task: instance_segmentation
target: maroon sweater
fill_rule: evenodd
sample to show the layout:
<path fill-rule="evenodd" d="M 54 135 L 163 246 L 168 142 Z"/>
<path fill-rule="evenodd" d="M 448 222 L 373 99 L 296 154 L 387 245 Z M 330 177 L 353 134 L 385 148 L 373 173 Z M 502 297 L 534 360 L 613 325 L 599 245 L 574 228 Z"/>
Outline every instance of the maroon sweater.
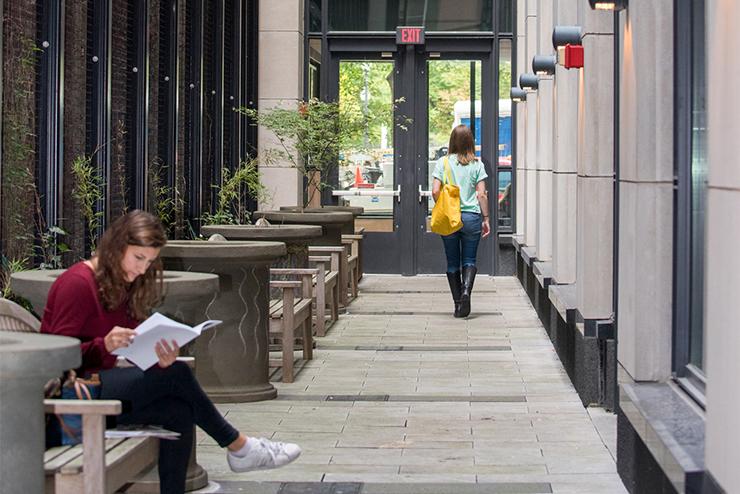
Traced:
<path fill-rule="evenodd" d="M 98 297 L 98 285 L 93 272 L 84 262 L 79 262 L 68 269 L 54 282 L 49 292 L 41 324 L 40 332 L 74 337 L 81 340 L 82 365 L 78 370 L 78 375 L 86 376 L 97 371 L 114 367 L 117 358 L 105 350 L 104 337 L 116 326 L 133 329 L 140 323 L 127 314 L 127 306 L 125 302 L 112 311 L 105 311 Z"/>

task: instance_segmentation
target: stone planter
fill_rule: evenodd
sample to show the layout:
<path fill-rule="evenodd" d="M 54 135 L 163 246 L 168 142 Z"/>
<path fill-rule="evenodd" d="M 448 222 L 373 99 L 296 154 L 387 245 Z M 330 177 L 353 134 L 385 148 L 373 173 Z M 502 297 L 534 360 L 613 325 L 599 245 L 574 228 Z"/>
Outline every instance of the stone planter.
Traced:
<path fill-rule="evenodd" d="M 49 379 L 59 376 L 64 370 L 77 367 L 81 364 L 80 341 L 74 338 L 43 334 L 2 331 L 0 326 L 0 445 L 0 476 L 3 491 L 25 493 L 44 493 L 45 480 L 43 462 L 45 446 L 45 426 L 43 402 L 43 386 Z"/>
<path fill-rule="evenodd" d="M 297 206 L 285 206 L 279 207 L 281 211 L 301 212 L 310 213 L 335 212 L 348 212 L 353 214 L 353 220 L 351 225 L 344 225 L 343 227 L 342 234 L 355 234 L 355 219 L 364 212 L 364 208 L 355 206 L 342 206 L 326 205 L 319 208 L 308 208 L 302 209 Z"/>
<path fill-rule="evenodd" d="M 155 310 L 184 323 L 192 325 L 202 322 L 206 306 L 214 297 L 218 289 L 218 277 L 210 274 L 169 271 L 163 271 L 163 304 Z M 49 290 L 54 282 L 66 270 L 29 270 L 11 274 L 11 288 L 13 292 L 29 300 L 38 316 L 43 316 Z"/>
<path fill-rule="evenodd" d="M 321 238 L 317 239 L 315 245 L 333 246 L 342 245 L 340 236 L 348 231 L 354 232 L 354 217 L 352 213 L 337 211 L 333 212 L 320 209 L 315 209 L 311 212 L 289 211 L 258 211 L 253 214 L 254 219 L 263 217 L 274 225 L 316 225 L 321 226 L 323 230 L 323 234 Z"/>
<path fill-rule="evenodd" d="M 286 243 L 287 254 L 274 262 L 271 267 L 278 268 L 308 268 L 308 245 L 315 245 L 322 234 L 322 227 L 315 225 L 274 225 L 263 227 L 252 225 L 210 225 L 201 227 L 201 232 L 207 236 L 215 234 L 220 234 L 228 240 L 245 241 L 277 241 Z M 280 289 L 271 290 L 272 299 L 280 297 Z"/>
<path fill-rule="evenodd" d="M 269 366 L 268 336 L 269 314 L 269 266 L 287 252 L 285 244 L 278 242 L 246 242 L 234 241 L 220 242 L 186 241 L 169 241 L 160 254 L 168 269 L 218 274 L 219 278 L 219 294 L 208 306 L 201 319 L 221 319 L 223 323 L 196 340 L 190 349 L 196 357 L 198 380 L 212 399 L 217 402 L 246 402 L 273 399 L 278 393 L 268 380 Z"/>

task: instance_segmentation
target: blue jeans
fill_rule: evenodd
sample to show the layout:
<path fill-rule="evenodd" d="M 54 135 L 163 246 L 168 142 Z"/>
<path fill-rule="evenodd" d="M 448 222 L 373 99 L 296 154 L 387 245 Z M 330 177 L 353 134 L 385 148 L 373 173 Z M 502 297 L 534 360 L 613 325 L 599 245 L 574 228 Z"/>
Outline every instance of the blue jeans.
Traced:
<path fill-rule="evenodd" d="M 447 272 L 453 272 L 458 271 L 465 266 L 475 266 L 478 245 L 481 237 L 482 223 L 482 217 L 480 213 L 462 212 L 462 217 L 463 227 L 453 234 L 441 237 L 444 245 L 447 261 Z"/>

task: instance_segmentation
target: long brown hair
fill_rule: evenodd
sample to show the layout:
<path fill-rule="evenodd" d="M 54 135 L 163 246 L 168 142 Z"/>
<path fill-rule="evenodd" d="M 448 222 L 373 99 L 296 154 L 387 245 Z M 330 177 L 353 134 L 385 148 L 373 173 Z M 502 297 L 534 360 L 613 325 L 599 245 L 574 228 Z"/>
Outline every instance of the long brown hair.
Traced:
<path fill-rule="evenodd" d="M 131 283 L 126 282 L 124 273 L 121 267 L 121 262 L 128 246 L 162 248 L 167 241 L 165 232 L 158 218 L 147 212 L 140 210 L 134 210 L 115 220 L 102 236 L 95 252 L 97 263 L 95 274 L 99 289 L 100 300 L 106 310 L 113 310 L 127 299 L 129 316 L 142 321 L 148 316 L 151 308 L 158 304 L 161 296 L 163 283 L 163 266 L 159 257 L 151 264 L 145 273 L 139 276 Z"/>
<path fill-rule="evenodd" d="M 462 124 L 455 127 L 452 131 L 449 142 L 448 151 L 448 155 L 457 154 L 458 162 L 462 165 L 466 165 L 475 159 L 475 149 L 474 138 L 471 129 L 467 126 Z"/>

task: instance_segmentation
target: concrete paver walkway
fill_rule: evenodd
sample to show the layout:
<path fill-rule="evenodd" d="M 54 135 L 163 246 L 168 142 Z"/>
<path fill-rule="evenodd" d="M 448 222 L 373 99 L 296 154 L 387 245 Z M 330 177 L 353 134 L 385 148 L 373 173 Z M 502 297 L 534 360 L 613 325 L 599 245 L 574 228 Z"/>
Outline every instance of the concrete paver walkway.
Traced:
<path fill-rule="evenodd" d="M 231 422 L 248 434 L 299 443 L 305 451 L 297 462 L 281 469 L 237 475 L 229 472 L 224 453 L 202 431 L 199 435 L 199 462 L 207 469 L 212 484 L 201 492 L 417 492 L 626 493 L 614 467 L 616 417 L 600 409 L 584 409 L 527 297 L 516 278 L 477 277 L 469 319 L 454 319 L 445 277 L 364 276 L 361 293 L 325 338 L 319 338 L 314 360 L 300 372 L 294 384 L 277 383 L 279 399 L 260 403 L 218 405 Z M 323 490 L 310 482 L 321 482 L 333 488 Z"/>

